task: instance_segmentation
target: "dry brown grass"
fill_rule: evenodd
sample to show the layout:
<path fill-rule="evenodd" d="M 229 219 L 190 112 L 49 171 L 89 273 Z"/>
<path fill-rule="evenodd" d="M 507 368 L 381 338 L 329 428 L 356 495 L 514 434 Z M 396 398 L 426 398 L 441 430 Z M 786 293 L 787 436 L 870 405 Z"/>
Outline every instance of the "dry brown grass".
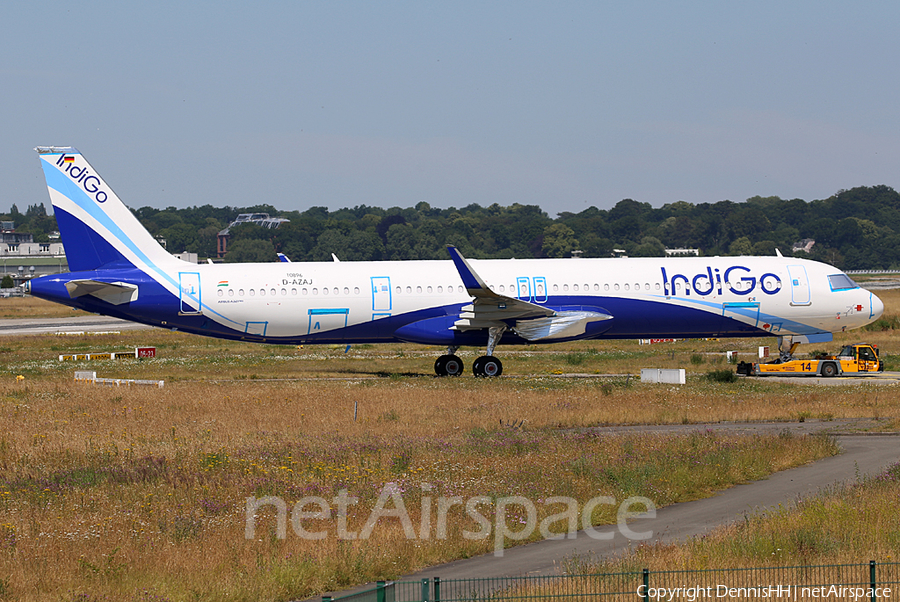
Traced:
<path fill-rule="evenodd" d="M 420 566 L 486 551 L 486 543 L 461 539 L 462 521 L 454 523 L 449 541 L 406 539 L 394 520 L 366 541 L 275 539 L 271 515 L 262 516 L 256 542 L 243 539 L 245 497 L 280 494 L 290 505 L 308 493 L 331 497 L 341 486 L 351 488 L 370 504 L 383 483 L 393 480 L 408 488 L 411 518 L 418 525 L 422 481 L 435 485 L 434 495 L 571 495 L 585 501 L 599 489 L 620 499 L 629 494 L 643 494 L 662 504 L 698 497 L 719 488 L 834 452 L 823 439 L 634 436 L 594 437 L 556 430 L 597 425 L 858 417 L 899 418 L 896 387 L 787 385 L 776 380 L 743 379 L 733 384 L 710 383 L 702 373 L 727 366 L 721 358 L 725 349 L 754 350 L 762 341 L 681 342 L 667 346 L 641 347 L 629 340 L 504 351 L 505 373 L 534 376 L 493 380 L 433 378 L 430 367 L 438 350 L 404 345 L 362 346 L 351 349 L 254 346 L 155 330 L 84 338 L 0 337 L 0 582 L 12 599 L 283 600 L 377 577 L 394 576 Z M 624 374 L 645 367 L 686 367 L 692 374 L 687 387 L 641 385 L 624 377 L 576 379 L 554 377 L 554 370 Z M 139 345 L 157 345 L 158 359 L 60 363 L 55 356 L 65 351 L 122 350 Z M 166 379 L 166 388 L 108 388 L 72 384 L 73 369 L 96 369 L 100 376 Z M 843 334 L 832 346 L 863 339 L 878 343 L 887 357 L 900 352 L 890 333 Z M 702 462 L 662 464 L 658 457 L 685 458 L 696 449 Z M 350 516 L 357 527 L 364 514 Z"/>
<path fill-rule="evenodd" d="M 456 514 L 448 540 L 407 540 L 398 526 L 389 521 L 367 541 L 275 539 L 271 515 L 261 518 L 255 542 L 243 539 L 245 497 L 279 494 L 291 505 L 307 493 L 331 498 L 343 486 L 365 501 L 350 517 L 351 530 L 359 530 L 381 485 L 390 480 L 405 488 L 413 525 L 420 525 L 421 482 L 433 483 L 435 496 L 569 495 L 585 502 L 599 490 L 618 499 L 643 494 L 662 504 L 696 498 L 728 484 L 753 478 L 834 452 L 827 441 L 779 438 L 624 436 L 601 437 L 534 428 L 523 430 L 498 426 L 509 413 L 530 423 L 560 423 L 543 405 L 560 392 L 492 388 L 466 392 L 457 403 L 447 404 L 447 384 L 432 388 L 385 379 L 375 384 L 270 382 L 174 383 L 161 390 L 148 388 L 120 389 L 28 380 L 29 384 L 8 383 L 0 389 L 0 416 L 8 428 L 0 439 L 0 462 L 5 488 L 0 491 L 7 541 L 0 555 L 0 576 L 18 600 L 136 598 L 146 589 L 163 599 L 284 600 L 490 550 L 490 542 L 464 540 L 459 532 L 475 527 Z M 351 411 L 357 400 L 364 409 L 354 424 Z"/>
<path fill-rule="evenodd" d="M 0 319 L 47 318 L 82 316 L 90 315 L 89 313 L 45 300 L 28 296 L 26 297 L 18 297 L 0 298 Z"/>

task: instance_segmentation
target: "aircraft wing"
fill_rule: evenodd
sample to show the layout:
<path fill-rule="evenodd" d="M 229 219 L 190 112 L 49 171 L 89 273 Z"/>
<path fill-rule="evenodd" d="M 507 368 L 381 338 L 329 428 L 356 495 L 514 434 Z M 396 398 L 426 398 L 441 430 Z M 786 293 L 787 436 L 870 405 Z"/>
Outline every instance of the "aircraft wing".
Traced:
<path fill-rule="evenodd" d="M 93 296 L 114 305 L 119 305 L 135 301 L 138 297 L 138 288 L 136 285 L 120 282 L 104 282 L 88 279 L 82 280 L 74 280 L 64 283 L 71 299 L 88 295 Z"/>
<path fill-rule="evenodd" d="M 461 331 L 483 329 L 510 329 L 527 340 L 532 341 L 573 337 L 584 334 L 587 325 L 592 322 L 613 319 L 610 314 L 587 310 L 557 311 L 529 302 L 498 294 L 491 290 L 454 246 L 448 246 L 448 250 L 461 277 L 468 293 L 474 297 L 473 303 L 461 308 L 460 319 L 455 322 L 452 328 Z M 516 320 L 512 325 L 508 320 Z"/>
<path fill-rule="evenodd" d="M 455 322 L 453 328 L 462 331 L 480 329 L 506 325 L 505 320 L 552 317 L 556 313 L 551 309 L 519 299 L 498 294 L 491 290 L 455 247 L 448 245 L 448 250 L 469 294 L 474 297 L 473 303 L 462 308 L 460 319 Z"/>

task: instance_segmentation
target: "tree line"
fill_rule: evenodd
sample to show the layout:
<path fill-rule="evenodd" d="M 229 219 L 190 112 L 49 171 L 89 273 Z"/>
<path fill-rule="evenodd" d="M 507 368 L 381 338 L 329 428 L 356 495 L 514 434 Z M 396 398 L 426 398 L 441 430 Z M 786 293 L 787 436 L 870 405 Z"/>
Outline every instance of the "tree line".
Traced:
<path fill-rule="evenodd" d="M 681 201 L 654 208 L 649 204 L 626 198 L 607 211 L 592 207 L 578 213 L 562 212 L 554 219 L 536 205 L 484 206 L 473 204 L 460 208 L 438 209 L 422 201 L 414 207 L 385 209 L 363 205 L 331 211 L 322 206 L 300 211 L 280 211 L 269 205 L 242 207 L 139 208 L 133 213 L 153 235 L 166 240 L 169 252 L 193 251 L 202 257 L 216 257 L 216 236 L 240 213 L 263 213 L 291 220 L 272 230 L 248 223 L 231 228 L 226 262 L 274 261 L 276 252 L 283 252 L 293 261 L 330 261 L 332 252 L 343 261 L 425 259 L 447 259 L 446 244 L 456 245 L 464 255 L 476 258 L 568 257 L 576 253 L 583 257 L 609 257 L 618 249 L 630 256 L 664 256 L 666 248 L 698 248 L 701 255 L 773 255 L 777 248 L 784 254 L 824 261 L 843 269 L 900 268 L 900 194 L 886 185 L 843 190 L 826 199 L 810 201 L 756 196 L 741 202 L 724 201 L 696 204 Z M 17 231 L 32 232 L 40 242 L 56 227 L 53 216 L 48 216 L 42 205 L 30 206 L 24 215 L 14 207 L 2 218 L 16 221 Z M 807 238 L 817 241 L 809 253 L 791 250 L 794 243 Z"/>

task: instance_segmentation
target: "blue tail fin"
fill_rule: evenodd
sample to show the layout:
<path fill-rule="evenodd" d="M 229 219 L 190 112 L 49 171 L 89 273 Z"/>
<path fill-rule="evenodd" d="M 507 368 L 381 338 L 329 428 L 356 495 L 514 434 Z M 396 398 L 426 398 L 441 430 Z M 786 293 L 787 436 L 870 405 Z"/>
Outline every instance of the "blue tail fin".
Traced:
<path fill-rule="evenodd" d="M 71 147 L 37 147 L 53 207 L 71 272 L 124 267 L 156 268 L 179 261 L 161 247 L 76 149 Z"/>

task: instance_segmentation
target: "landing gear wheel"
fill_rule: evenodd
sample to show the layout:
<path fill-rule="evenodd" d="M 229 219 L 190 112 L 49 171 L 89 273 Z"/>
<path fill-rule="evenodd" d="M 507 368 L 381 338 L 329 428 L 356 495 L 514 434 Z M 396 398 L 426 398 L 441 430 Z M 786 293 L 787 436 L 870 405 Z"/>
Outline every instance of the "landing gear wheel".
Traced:
<path fill-rule="evenodd" d="M 464 370 L 464 365 L 462 361 L 458 356 L 452 354 L 440 356 L 435 362 L 434 368 L 435 372 L 438 376 L 460 376 Z"/>
<path fill-rule="evenodd" d="M 498 358 L 491 356 L 482 356 L 477 358 L 473 364 L 473 374 L 477 377 L 499 377 L 502 373 L 502 363 Z"/>
<path fill-rule="evenodd" d="M 835 377 L 837 373 L 837 369 L 834 363 L 827 363 L 822 366 L 821 373 L 823 377 Z"/>

